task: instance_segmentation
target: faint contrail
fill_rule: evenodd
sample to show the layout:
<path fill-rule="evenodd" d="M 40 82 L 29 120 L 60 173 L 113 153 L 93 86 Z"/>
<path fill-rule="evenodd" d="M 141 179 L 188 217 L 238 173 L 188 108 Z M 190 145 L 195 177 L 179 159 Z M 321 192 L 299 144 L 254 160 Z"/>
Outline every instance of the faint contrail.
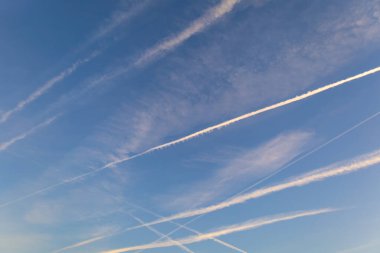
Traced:
<path fill-rule="evenodd" d="M 68 179 L 66 179 L 56 184 L 48 186 L 37 191 L 26 195 L 8 202 L 0 204 L 0 208 L 7 206 L 28 198 L 50 190 L 55 188 L 84 178 L 92 175 L 109 168 L 113 167 L 122 163 L 145 155 L 174 145 L 200 136 L 229 125 L 265 112 L 299 101 L 344 84 L 357 79 L 376 73 L 380 71 L 380 67 L 374 68 L 356 75 L 311 91 L 306 93 L 284 101 L 263 108 L 240 116 L 196 132 L 175 140 L 153 147 L 135 155 L 127 157 L 122 158 L 111 162 L 99 168 Z"/>
<path fill-rule="evenodd" d="M 249 193 L 238 196 L 211 206 L 188 211 L 180 213 L 148 223 L 150 225 L 154 225 L 174 220 L 192 217 L 221 210 L 237 204 L 242 204 L 250 200 L 260 198 L 264 196 L 291 188 L 304 186 L 314 182 L 321 181 L 329 178 L 347 174 L 357 171 L 365 169 L 369 167 L 380 163 L 380 149 L 373 152 L 342 163 L 337 163 L 321 169 L 318 169 L 282 183 L 258 189 Z M 134 230 L 142 226 L 136 226 L 128 229 L 126 231 Z"/>
<path fill-rule="evenodd" d="M 27 131 L 14 137 L 6 142 L 0 143 L 0 152 L 5 150 L 7 149 L 14 144 L 23 139 L 34 133 L 41 128 L 42 128 L 52 123 L 57 117 L 57 116 L 50 118 Z"/>
<path fill-rule="evenodd" d="M 85 241 L 83 241 L 79 243 L 69 246 L 63 248 L 55 251 L 52 252 L 54 253 L 58 253 L 69 250 L 75 248 L 83 246 L 94 242 L 104 238 L 104 236 L 98 236 L 96 237 L 95 237 Z"/>
<path fill-rule="evenodd" d="M 238 232 L 255 229 L 263 226 L 268 225 L 275 223 L 299 218 L 309 216 L 313 216 L 331 212 L 336 211 L 335 209 L 327 208 L 323 209 L 315 210 L 296 212 L 292 213 L 266 217 L 259 219 L 252 220 L 247 222 L 227 227 L 222 228 L 218 230 L 205 234 L 197 236 L 192 236 L 188 237 L 178 240 L 181 244 L 191 244 L 207 240 L 214 237 L 218 237 Z M 140 250 L 162 248 L 176 246 L 170 241 L 166 241 L 162 242 L 159 242 L 142 245 L 123 248 L 113 250 L 103 251 L 103 253 L 120 253 L 127 252 L 135 250 Z"/>
<path fill-rule="evenodd" d="M 22 110 L 26 106 L 34 101 L 43 95 L 50 89 L 65 78 L 70 75 L 82 65 L 87 62 L 88 62 L 98 55 L 100 53 L 97 51 L 95 51 L 86 58 L 79 60 L 66 69 L 56 76 L 49 80 L 41 86 L 26 98 L 26 99 L 19 101 L 15 107 L 3 113 L 0 117 L 0 124 L 4 123 L 14 114 Z"/>
<path fill-rule="evenodd" d="M 178 241 L 173 239 L 167 235 L 166 235 L 162 233 L 150 226 L 145 224 L 142 220 L 135 216 L 130 213 L 128 213 L 128 215 L 138 222 L 143 226 L 147 228 L 147 229 L 151 231 L 160 237 L 162 237 L 166 239 L 170 242 L 177 246 L 181 249 L 185 251 L 190 253 L 194 253 L 194 252 L 185 246 L 183 245 Z M 138 253 L 137 251 L 136 253 Z"/>
<path fill-rule="evenodd" d="M 162 41 L 152 48 L 146 51 L 135 63 L 135 65 L 140 65 L 144 63 L 148 62 L 154 58 L 178 46 L 191 37 L 195 34 L 202 31 L 217 20 L 225 15 L 231 11 L 234 7 L 240 0 L 222 0 L 218 5 L 206 12 L 206 14 L 192 22 L 191 25 L 179 33 L 173 36 Z"/>

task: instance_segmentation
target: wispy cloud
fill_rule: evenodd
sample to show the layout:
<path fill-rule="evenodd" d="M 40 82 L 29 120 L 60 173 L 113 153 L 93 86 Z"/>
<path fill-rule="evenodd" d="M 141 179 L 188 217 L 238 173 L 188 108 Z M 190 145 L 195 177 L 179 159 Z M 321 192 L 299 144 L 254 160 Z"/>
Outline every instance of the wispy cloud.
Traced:
<path fill-rule="evenodd" d="M 36 100 L 61 81 L 70 75 L 75 71 L 82 65 L 90 61 L 100 53 L 96 51 L 87 57 L 79 60 L 74 63 L 68 68 L 63 71 L 56 76 L 49 80 L 28 96 L 26 99 L 19 101 L 15 107 L 1 114 L 0 119 L 0 124 L 5 123 L 12 116 L 16 113 L 24 109 L 28 105 Z"/>
<path fill-rule="evenodd" d="M 318 169 L 285 182 L 256 190 L 249 193 L 238 196 L 211 206 L 188 211 L 180 213 L 150 222 L 150 225 L 158 224 L 174 220 L 192 217 L 209 213 L 224 209 L 238 204 L 242 204 L 250 200 L 259 198 L 281 191 L 291 188 L 304 186 L 316 182 L 325 180 L 329 178 L 343 175 L 355 172 L 356 171 L 362 170 L 380 163 L 380 149 L 373 152 L 362 156 L 360 156 L 348 161 L 338 163 L 324 168 Z M 140 226 L 135 226 L 126 230 L 132 230 L 138 228 Z"/>
<path fill-rule="evenodd" d="M 265 176 L 285 165 L 306 149 L 313 136 L 312 132 L 302 131 L 295 131 L 282 134 L 252 149 L 240 153 L 231 158 L 225 166 L 217 171 L 211 178 L 189 185 L 189 190 L 180 194 L 176 193 L 165 202 L 167 207 L 172 209 L 185 208 L 193 208 L 198 205 L 206 203 L 212 200 L 230 190 L 234 186 L 243 184 L 248 181 L 250 182 L 255 179 Z M 162 201 L 161 197 L 158 201 Z"/>
<path fill-rule="evenodd" d="M 135 63 L 135 65 L 140 65 L 144 63 L 148 62 L 162 54 L 177 47 L 195 34 L 202 31 L 222 17 L 231 11 L 234 7 L 241 0 L 222 0 L 218 5 L 207 11 L 205 15 L 192 22 L 192 24 L 185 29 L 179 33 L 173 36 L 162 41 L 152 48 L 146 51 Z"/>
<path fill-rule="evenodd" d="M 56 120 L 57 116 L 50 118 L 27 131 L 18 135 L 7 141 L 2 143 L 0 143 L 0 152 L 5 150 L 9 148 L 11 146 L 24 139 L 33 134 L 40 129 L 49 125 Z"/>
<path fill-rule="evenodd" d="M 276 223 L 295 219 L 303 217 L 312 216 L 328 213 L 335 211 L 335 209 L 327 208 L 323 209 L 304 211 L 296 212 L 292 213 L 266 217 L 259 219 L 249 221 L 244 223 L 222 228 L 209 233 L 206 233 L 202 235 L 188 237 L 178 240 L 181 244 L 191 244 L 204 241 L 214 237 L 218 237 L 228 235 L 234 233 L 255 229 L 264 226 Z M 118 253 L 127 252 L 135 250 L 141 250 L 161 248 L 176 246 L 170 241 L 165 241 L 163 242 L 159 242 L 148 244 L 117 249 L 113 250 L 103 251 L 103 253 Z"/>
<path fill-rule="evenodd" d="M 243 120 L 274 109 L 305 99 L 328 90 L 342 85 L 351 81 L 356 80 L 380 71 L 380 67 L 374 68 L 356 75 L 311 91 L 287 100 L 263 108 L 240 116 L 232 119 L 204 129 L 180 138 L 151 148 L 131 156 L 124 157 L 111 161 L 103 166 L 85 173 L 64 180 L 60 182 L 46 187 L 39 190 L 5 203 L 0 204 L 0 208 L 7 206 L 37 195 L 47 191 L 49 191 L 61 186 L 81 180 L 87 177 L 116 166 L 127 161 L 138 158 L 153 152 L 167 148 L 172 146 L 192 139 L 212 132 L 218 129 L 225 127 Z"/>
<path fill-rule="evenodd" d="M 380 242 L 379 242 L 376 240 L 368 243 L 367 243 L 354 247 L 345 249 L 345 250 L 338 251 L 337 253 L 359 253 L 364 251 L 362 250 L 367 250 L 378 247 L 380 246 Z"/>

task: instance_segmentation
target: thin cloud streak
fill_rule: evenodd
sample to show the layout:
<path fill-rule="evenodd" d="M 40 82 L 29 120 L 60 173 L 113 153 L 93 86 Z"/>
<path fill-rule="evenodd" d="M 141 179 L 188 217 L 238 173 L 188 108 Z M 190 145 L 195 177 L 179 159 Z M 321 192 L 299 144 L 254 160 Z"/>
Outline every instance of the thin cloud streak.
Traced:
<path fill-rule="evenodd" d="M 337 163 L 327 167 L 313 171 L 282 183 L 259 189 L 246 194 L 244 194 L 220 203 L 206 207 L 188 211 L 169 216 L 149 223 L 149 225 L 154 225 L 174 220 L 192 217 L 209 213 L 224 209 L 238 204 L 242 204 L 250 200 L 259 198 L 291 188 L 300 187 L 316 182 L 325 180 L 329 178 L 344 175 L 368 168 L 368 167 L 380 164 L 380 149 L 373 152 L 342 163 Z M 134 230 L 142 226 L 136 226 L 128 229 L 126 231 Z"/>
<path fill-rule="evenodd" d="M 26 138 L 34 133 L 40 129 L 49 125 L 56 120 L 57 116 L 50 118 L 27 131 L 14 137 L 6 142 L 0 143 L 0 152 L 3 151 L 4 151 L 9 148 L 9 147 Z"/>
<path fill-rule="evenodd" d="M 212 132 L 218 129 L 225 127 L 243 120 L 274 109 L 302 100 L 328 90 L 352 81 L 380 72 L 380 67 L 374 68 L 356 75 L 311 91 L 306 93 L 284 101 L 263 108 L 240 116 L 196 132 L 176 140 L 159 145 L 137 154 L 119 159 L 113 161 L 99 168 L 62 181 L 56 184 L 51 185 L 34 192 L 13 200 L 0 204 L 0 208 L 7 206 L 37 195 L 44 192 L 49 191 L 58 187 L 80 180 L 98 173 L 106 169 L 114 167 L 122 163 L 145 155 L 192 139 Z"/>
<path fill-rule="evenodd" d="M 127 8 L 120 10 L 115 11 L 108 22 L 107 22 L 101 26 L 99 28 L 93 36 L 89 39 L 88 44 L 90 44 L 103 38 L 108 36 L 111 33 L 117 28 L 139 14 L 146 8 L 150 1 L 148 0 L 143 0 L 145 1 L 140 1 L 134 5 L 130 6 L 127 6 L 130 8 Z"/>
<path fill-rule="evenodd" d="M 174 36 L 164 40 L 160 43 L 145 52 L 135 63 L 137 66 L 148 62 L 162 54 L 173 49 L 181 44 L 187 40 L 195 34 L 202 31 L 222 17 L 228 13 L 231 12 L 235 5 L 241 1 L 239 0 L 222 0 L 218 5 L 206 12 L 206 14 L 192 22 L 192 24 L 182 31 Z"/>
<path fill-rule="evenodd" d="M 151 48 L 147 49 L 142 55 L 130 65 L 126 67 L 119 68 L 109 73 L 102 75 L 91 82 L 88 88 L 90 89 L 94 87 L 98 84 L 112 79 L 124 74 L 125 74 L 129 71 L 134 67 L 140 67 L 148 63 L 167 52 L 175 48 L 190 38 L 197 33 L 202 31 L 214 23 L 219 19 L 231 11 L 236 4 L 240 2 L 240 0 L 223 0 L 216 6 L 208 10 L 206 14 L 192 22 L 192 24 L 180 32 L 161 42 Z"/>
<path fill-rule="evenodd" d="M 99 53 L 97 50 L 84 59 L 79 60 L 74 63 L 69 67 L 56 76 L 49 80 L 28 96 L 26 99 L 19 101 L 15 107 L 3 113 L 0 117 L 0 124 L 2 124 L 9 120 L 9 118 L 18 112 L 22 110 L 28 105 L 36 100 L 43 95 L 55 85 L 69 76 L 75 71 L 82 65 L 90 61 L 98 55 Z"/>
<path fill-rule="evenodd" d="M 328 208 L 323 209 L 304 211 L 292 213 L 266 217 L 259 219 L 249 221 L 244 223 L 222 228 L 218 230 L 212 232 L 197 236 L 192 236 L 188 237 L 178 240 L 181 244 L 191 244 L 204 241 L 214 237 L 218 237 L 228 235 L 233 233 L 245 231 L 255 229 L 264 226 L 276 223 L 295 219 L 303 217 L 312 216 L 328 213 L 336 211 L 336 209 Z M 173 242 L 167 241 L 163 241 L 165 242 L 160 242 L 130 247 L 117 249 L 113 250 L 103 251 L 103 253 L 120 253 L 127 252 L 135 250 L 141 250 L 161 248 L 170 247 L 174 246 Z"/>
<path fill-rule="evenodd" d="M 183 245 L 178 241 L 173 239 L 167 235 L 166 235 L 162 233 L 150 226 L 145 224 L 142 220 L 130 213 L 127 214 L 143 226 L 157 235 L 161 238 L 165 238 L 166 239 L 170 242 L 177 246 L 181 249 L 185 251 L 190 253 L 194 253 L 194 252 L 185 246 Z M 135 252 L 138 253 L 140 252 Z"/>

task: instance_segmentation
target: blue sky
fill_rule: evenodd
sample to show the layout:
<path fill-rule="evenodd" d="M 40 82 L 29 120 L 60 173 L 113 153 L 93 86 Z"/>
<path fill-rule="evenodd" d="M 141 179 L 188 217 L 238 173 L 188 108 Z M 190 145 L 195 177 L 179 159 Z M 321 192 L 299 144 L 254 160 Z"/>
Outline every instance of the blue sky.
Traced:
<path fill-rule="evenodd" d="M 221 0 L 199 1 L 151 0 L 15 1 L 5 0 L 0 2 L 0 165 L 0 251 L 23 253 L 60 252 L 128 252 L 136 247 L 136 252 L 359 252 L 374 253 L 380 251 L 380 205 L 378 200 L 380 171 L 380 67 L 380 0 L 289 1 L 269 0 Z"/>

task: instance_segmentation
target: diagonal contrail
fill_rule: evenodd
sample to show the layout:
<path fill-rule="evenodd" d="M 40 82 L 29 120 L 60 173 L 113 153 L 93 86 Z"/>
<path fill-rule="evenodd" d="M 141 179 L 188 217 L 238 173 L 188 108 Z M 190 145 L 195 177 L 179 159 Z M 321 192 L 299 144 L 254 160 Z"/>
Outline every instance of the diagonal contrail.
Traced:
<path fill-rule="evenodd" d="M 175 48 L 193 36 L 193 35 L 202 31 L 222 17 L 228 13 L 231 12 L 235 5 L 241 1 L 239 0 L 221 0 L 221 2 L 213 8 L 209 10 L 206 14 L 192 22 L 191 25 L 174 36 L 171 37 L 164 40 L 148 50 L 135 62 L 135 65 L 140 65 L 146 63 L 164 53 Z"/>
<path fill-rule="evenodd" d="M 103 166 L 98 168 L 71 178 L 66 179 L 56 184 L 48 186 L 37 191 L 24 196 L 2 204 L 0 204 L 0 208 L 12 204 L 55 188 L 87 177 L 109 168 L 113 167 L 122 163 L 145 155 L 192 139 L 230 125 L 268 111 L 285 106 L 289 104 L 294 103 L 318 94 L 342 85 L 361 78 L 380 72 L 380 66 L 336 82 L 324 86 L 292 98 L 263 108 L 237 117 L 221 123 L 217 124 L 196 132 L 175 140 L 153 147 L 135 155 L 122 158 L 111 162 Z"/>
<path fill-rule="evenodd" d="M 0 152 L 3 151 L 4 151 L 19 141 L 23 140 L 24 139 L 30 135 L 34 133 L 41 128 L 45 127 L 49 125 L 54 121 L 56 120 L 57 116 L 50 118 L 34 127 L 25 132 L 20 134 L 5 142 L 1 143 L 0 144 Z"/>
<path fill-rule="evenodd" d="M 282 214 L 274 216 L 265 217 L 260 219 L 252 220 L 244 223 L 222 228 L 218 230 L 205 234 L 197 236 L 192 236 L 188 237 L 178 240 L 181 244 L 191 244 L 204 241 L 214 237 L 218 237 L 244 231 L 255 229 L 264 226 L 276 223 L 295 219 L 303 217 L 312 216 L 333 212 L 336 209 L 326 208 L 322 209 L 305 211 L 296 212 L 287 214 Z M 132 251 L 137 250 L 143 250 L 150 249 L 163 248 L 175 246 L 172 241 L 165 241 L 163 242 L 155 242 L 148 244 L 117 249 L 113 250 L 103 251 L 103 253 L 120 253 Z"/>
<path fill-rule="evenodd" d="M 12 116 L 16 113 L 24 109 L 28 105 L 36 100 L 40 97 L 44 95 L 49 90 L 74 72 L 82 65 L 90 61 L 98 55 L 99 53 L 97 50 L 87 57 L 79 60 L 74 63 L 69 67 L 43 84 L 26 98 L 18 102 L 15 107 L 5 112 L 0 115 L 0 124 L 5 123 Z"/>

